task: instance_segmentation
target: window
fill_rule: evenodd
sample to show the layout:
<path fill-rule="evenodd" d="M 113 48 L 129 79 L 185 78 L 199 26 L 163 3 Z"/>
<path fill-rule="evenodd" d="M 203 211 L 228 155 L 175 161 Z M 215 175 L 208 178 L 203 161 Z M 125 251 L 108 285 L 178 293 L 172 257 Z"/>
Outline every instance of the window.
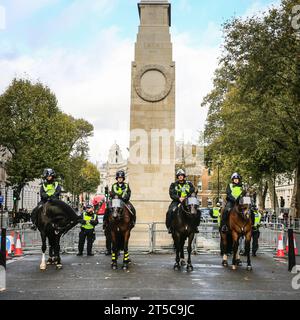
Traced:
<path fill-rule="evenodd" d="M 201 191 L 202 191 L 202 181 L 199 181 L 197 187 L 198 185 L 198 190 Z"/>

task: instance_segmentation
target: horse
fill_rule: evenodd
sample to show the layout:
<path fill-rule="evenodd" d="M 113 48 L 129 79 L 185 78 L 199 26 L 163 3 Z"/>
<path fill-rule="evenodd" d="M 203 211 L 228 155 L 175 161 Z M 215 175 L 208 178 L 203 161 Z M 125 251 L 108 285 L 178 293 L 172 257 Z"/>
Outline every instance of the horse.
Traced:
<path fill-rule="evenodd" d="M 114 271 L 118 268 L 117 263 L 118 256 L 120 251 L 124 251 L 123 263 L 122 270 L 128 270 L 128 266 L 130 261 L 129 256 L 128 245 L 131 231 L 133 228 L 133 215 L 127 205 L 120 199 L 116 198 L 112 200 L 110 211 L 108 218 L 108 227 L 110 232 L 112 244 L 112 261 L 111 266 Z"/>
<path fill-rule="evenodd" d="M 232 269 L 236 270 L 237 266 L 241 265 L 240 257 L 238 251 L 240 238 L 243 236 L 245 237 L 245 254 L 247 257 L 247 270 L 250 271 L 252 270 L 250 255 L 250 245 L 252 236 L 252 232 L 251 207 L 251 197 L 243 197 L 240 201 L 235 204 L 229 213 L 229 232 L 225 233 L 220 231 L 221 237 L 221 253 L 223 254 L 223 258 L 222 265 L 227 268 L 228 264 L 228 254 L 230 250 L 230 245 L 229 241 L 232 240 L 233 259 L 232 260 Z"/>
<path fill-rule="evenodd" d="M 199 205 L 199 201 L 194 193 L 191 197 L 187 198 L 180 204 L 178 206 L 173 215 L 171 224 L 172 236 L 176 253 L 176 257 L 174 266 L 174 270 L 180 270 L 182 266 L 186 265 L 184 258 L 184 247 L 186 239 L 188 238 L 188 246 L 187 250 L 188 252 L 187 271 L 193 271 L 193 266 L 191 262 L 192 243 L 194 239 L 195 230 L 198 225 L 197 217 Z"/>
<path fill-rule="evenodd" d="M 60 200 L 53 199 L 53 200 L 48 201 L 42 205 L 38 205 L 34 210 L 36 215 L 36 225 L 41 234 L 42 246 L 42 260 L 40 266 L 40 270 L 43 271 L 47 269 L 47 265 L 56 265 L 56 269 L 61 269 L 62 265 L 60 255 L 60 240 L 61 236 L 65 234 L 75 226 L 79 223 L 80 218 L 70 206 L 64 202 Z M 46 245 L 47 237 L 49 242 L 49 258 L 46 264 L 45 259 L 45 254 L 47 247 L 47 243 Z"/>

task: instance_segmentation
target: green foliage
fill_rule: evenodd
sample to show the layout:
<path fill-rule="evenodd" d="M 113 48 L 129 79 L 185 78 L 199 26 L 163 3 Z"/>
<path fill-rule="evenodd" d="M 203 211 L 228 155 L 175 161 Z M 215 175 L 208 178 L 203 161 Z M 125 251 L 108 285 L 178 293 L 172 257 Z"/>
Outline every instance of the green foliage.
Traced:
<path fill-rule="evenodd" d="M 64 173 L 71 153 L 77 148 L 87 150 L 87 138 L 92 135 L 93 126 L 84 120 L 77 120 L 72 117 L 61 112 L 58 107 L 56 98 L 49 88 L 40 83 L 34 84 L 27 80 L 18 79 L 14 79 L 9 87 L 0 97 L 0 143 L 3 152 L 7 153 L 9 158 L 5 165 L 8 176 L 8 182 L 19 194 L 26 183 L 40 177 L 42 172 L 45 167 L 52 167 L 60 174 Z"/>

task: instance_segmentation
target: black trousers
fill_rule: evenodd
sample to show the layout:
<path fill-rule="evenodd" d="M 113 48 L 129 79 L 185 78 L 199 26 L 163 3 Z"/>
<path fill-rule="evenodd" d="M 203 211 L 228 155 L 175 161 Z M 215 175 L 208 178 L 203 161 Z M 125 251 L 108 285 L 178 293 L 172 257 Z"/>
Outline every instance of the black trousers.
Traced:
<path fill-rule="evenodd" d="M 81 232 L 79 234 L 79 240 L 78 249 L 79 253 L 83 253 L 84 247 L 85 239 L 87 239 L 87 254 L 91 254 L 92 253 L 92 249 L 93 243 L 95 240 L 95 230 L 93 229 L 88 230 L 83 228 L 81 228 Z"/>
<path fill-rule="evenodd" d="M 253 230 L 252 233 L 252 253 L 256 253 L 259 247 L 258 241 L 260 236 L 260 232 L 257 228 L 257 230 Z"/>

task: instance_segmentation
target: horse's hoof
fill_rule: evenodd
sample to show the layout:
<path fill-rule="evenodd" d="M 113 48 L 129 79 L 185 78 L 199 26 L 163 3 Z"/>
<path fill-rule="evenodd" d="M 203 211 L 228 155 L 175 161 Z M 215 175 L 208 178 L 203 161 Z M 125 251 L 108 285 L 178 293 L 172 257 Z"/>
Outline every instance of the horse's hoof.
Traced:
<path fill-rule="evenodd" d="M 117 265 L 116 264 L 112 264 L 112 266 L 111 266 L 113 270 L 117 270 Z"/>
<path fill-rule="evenodd" d="M 232 270 L 236 270 L 237 269 L 236 265 L 232 265 Z"/>
<path fill-rule="evenodd" d="M 193 271 L 194 269 L 192 265 L 188 265 L 187 267 L 187 271 Z"/>
<path fill-rule="evenodd" d="M 180 261 L 181 266 L 185 266 L 186 264 L 185 260 L 181 260 L 181 263 Z"/>
<path fill-rule="evenodd" d="M 251 265 L 248 265 L 247 267 L 247 271 L 252 271 L 253 269 Z"/>
<path fill-rule="evenodd" d="M 174 266 L 174 270 L 177 271 L 179 271 L 181 269 L 180 265 L 176 263 Z"/>
<path fill-rule="evenodd" d="M 241 260 L 237 260 L 236 263 L 237 266 L 242 266 L 242 264 Z"/>
<path fill-rule="evenodd" d="M 124 271 L 128 270 L 128 265 L 123 265 L 122 268 Z"/>
<path fill-rule="evenodd" d="M 224 267 L 228 267 L 228 263 L 225 259 L 224 261 L 223 259 L 222 264 Z"/>
<path fill-rule="evenodd" d="M 57 264 L 56 267 L 57 270 L 59 270 L 63 268 L 62 264 Z"/>
<path fill-rule="evenodd" d="M 42 271 L 46 271 L 47 267 L 46 265 L 40 265 L 40 270 Z"/>

